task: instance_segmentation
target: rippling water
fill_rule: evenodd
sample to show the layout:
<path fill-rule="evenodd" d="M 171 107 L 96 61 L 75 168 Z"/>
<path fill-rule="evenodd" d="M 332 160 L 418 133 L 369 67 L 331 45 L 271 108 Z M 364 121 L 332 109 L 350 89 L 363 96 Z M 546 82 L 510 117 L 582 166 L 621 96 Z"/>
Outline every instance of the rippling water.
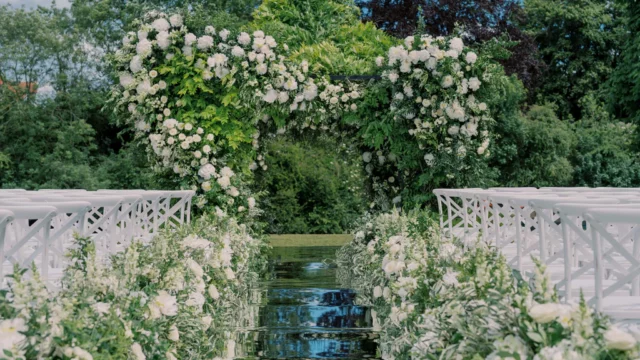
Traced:
<path fill-rule="evenodd" d="M 258 296 L 253 296 L 259 302 L 246 312 L 255 315 L 252 328 L 237 329 L 234 335 L 233 356 L 237 359 L 359 359 L 376 358 L 376 334 L 371 330 L 372 322 L 369 308 L 354 304 L 355 294 L 354 290 L 341 288 L 336 279 L 336 268 L 332 261 L 339 247 L 275 247 L 270 260 L 272 276 L 261 285 Z M 233 354 L 227 352 L 227 359 Z"/>

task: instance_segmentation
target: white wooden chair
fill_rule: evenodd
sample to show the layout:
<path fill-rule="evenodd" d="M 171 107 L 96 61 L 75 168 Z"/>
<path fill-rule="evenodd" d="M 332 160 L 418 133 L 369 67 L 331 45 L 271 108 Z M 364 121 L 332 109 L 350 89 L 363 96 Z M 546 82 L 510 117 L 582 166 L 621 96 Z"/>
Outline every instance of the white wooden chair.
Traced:
<path fill-rule="evenodd" d="M 4 278 L 5 274 L 12 271 L 14 264 L 22 268 L 28 268 L 38 256 L 40 261 L 38 265 L 44 279 L 48 278 L 50 250 L 51 246 L 51 224 L 52 220 L 56 215 L 56 208 L 51 206 L 26 206 L 0 205 L 0 210 L 8 211 L 13 213 L 13 219 L 6 227 L 4 237 L 0 238 L 0 258 L 2 261 L 2 266 L 0 266 L 0 278 Z"/>
<path fill-rule="evenodd" d="M 590 208 L 585 211 L 584 216 L 590 227 L 595 267 L 595 296 L 589 300 L 589 304 L 595 305 L 597 311 L 601 311 L 618 321 L 635 320 L 640 320 L 640 208 L 636 208 L 632 207 L 604 208 Z M 612 269 L 607 268 L 613 264 L 615 281 L 604 282 L 611 275 Z M 621 290 L 629 291 L 627 296 L 616 295 Z M 615 264 L 611 263 L 611 259 L 615 259 Z"/>

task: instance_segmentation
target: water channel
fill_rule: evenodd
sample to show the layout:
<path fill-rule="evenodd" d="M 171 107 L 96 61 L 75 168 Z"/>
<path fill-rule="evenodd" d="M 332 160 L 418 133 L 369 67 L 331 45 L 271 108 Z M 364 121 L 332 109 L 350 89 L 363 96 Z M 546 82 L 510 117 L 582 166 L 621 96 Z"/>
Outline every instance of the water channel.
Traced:
<path fill-rule="evenodd" d="M 316 246 L 314 247 L 274 247 L 270 260 L 272 275 L 262 284 L 260 304 L 257 313 L 256 328 L 243 333 L 244 343 L 244 355 L 235 359 L 375 359 L 377 346 L 375 340 L 377 336 L 372 330 L 372 322 L 369 308 L 354 304 L 356 294 L 353 290 L 341 288 L 336 277 L 335 254 L 339 247 L 333 246 Z"/>

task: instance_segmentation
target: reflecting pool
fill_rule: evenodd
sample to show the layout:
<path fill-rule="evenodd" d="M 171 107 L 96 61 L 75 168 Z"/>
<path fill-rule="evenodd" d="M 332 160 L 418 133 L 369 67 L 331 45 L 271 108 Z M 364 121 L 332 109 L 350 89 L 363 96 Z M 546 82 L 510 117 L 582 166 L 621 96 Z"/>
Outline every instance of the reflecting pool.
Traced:
<path fill-rule="evenodd" d="M 271 274 L 256 291 L 260 293 L 250 297 L 257 302 L 245 313 L 254 316 L 254 320 L 248 321 L 241 315 L 237 321 L 244 329 L 236 329 L 226 345 L 226 358 L 245 359 L 357 359 L 376 358 L 376 334 L 371 330 L 372 324 L 370 309 L 353 303 L 356 295 L 353 290 L 341 288 L 336 278 L 336 267 L 333 260 L 339 247 L 328 246 L 316 247 L 275 247 L 271 255 L 270 264 Z M 253 328 L 243 327 L 252 323 Z"/>

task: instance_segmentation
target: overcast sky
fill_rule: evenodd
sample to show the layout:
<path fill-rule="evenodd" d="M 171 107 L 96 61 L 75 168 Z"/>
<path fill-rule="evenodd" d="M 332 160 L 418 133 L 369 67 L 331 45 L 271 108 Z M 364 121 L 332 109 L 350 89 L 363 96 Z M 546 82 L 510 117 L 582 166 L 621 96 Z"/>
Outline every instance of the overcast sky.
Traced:
<path fill-rule="evenodd" d="M 27 8 L 33 8 L 39 5 L 47 7 L 51 6 L 52 0 L 0 0 L 0 5 L 5 5 L 9 4 L 15 7 L 19 7 L 24 6 Z M 70 5 L 69 0 L 56 0 L 56 5 L 59 7 L 69 7 Z"/>

